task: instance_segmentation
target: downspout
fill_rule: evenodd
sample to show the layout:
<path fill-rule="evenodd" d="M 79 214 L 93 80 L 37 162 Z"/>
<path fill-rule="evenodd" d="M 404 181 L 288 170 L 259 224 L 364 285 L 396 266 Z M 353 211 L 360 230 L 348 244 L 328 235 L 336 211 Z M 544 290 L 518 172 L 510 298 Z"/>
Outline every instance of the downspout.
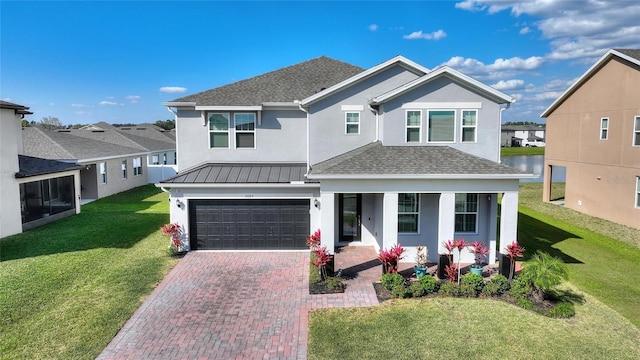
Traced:
<path fill-rule="evenodd" d="M 376 119 L 376 125 L 375 138 L 374 142 L 380 141 L 379 140 L 379 113 L 378 109 L 373 108 L 369 102 L 368 106 L 371 111 L 375 113 Z"/>
<path fill-rule="evenodd" d="M 506 106 L 507 107 L 501 108 L 500 107 L 499 120 L 499 124 L 500 128 L 498 132 L 497 131 L 498 141 L 498 145 L 499 143 L 497 155 L 498 163 L 501 163 L 501 146 L 502 148 L 501 140 L 501 136 L 502 130 L 501 132 L 502 124 L 502 112 L 510 108 L 511 103 L 509 101 Z"/>
<path fill-rule="evenodd" d="M 305 177 L 309 174 L 310 170 L 310 120 L 308 111 L 303 108 L 299 100 L 293 100 L 295 101 L 293 102 L 298 104 L 300 110 L 306 114 L 306 156 L 307 170 L 305 174 Z"/>

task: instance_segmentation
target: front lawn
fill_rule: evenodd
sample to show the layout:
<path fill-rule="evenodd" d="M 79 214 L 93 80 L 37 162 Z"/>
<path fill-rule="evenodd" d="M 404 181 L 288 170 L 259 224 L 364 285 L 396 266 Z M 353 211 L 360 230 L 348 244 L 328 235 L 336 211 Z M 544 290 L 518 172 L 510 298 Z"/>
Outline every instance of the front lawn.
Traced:
<path fill-rule="evenodd" d="M 562 320 L 548 318 L 500 301 L 480 299 L 444 298 L 393 300 L 377 307 L 317 310 L 310 314 L 308 359 L 311 359 L 512 359 L 640 359 L 640 330 L 614 311 L 587 295 L 585 304 L 576 307 L 576 316 L 570 319 Z"/>
<path fill-rule="evenodd" d="M 0 355 L 2 359 L 72 358 L 93 359 L 99 354 L 177 260 L 167 257 L 165 253 L 168 240 L 162 236 L 158 228 L 169 220 L 167 196 L 151 184 L 90 203 L 82 207 L 82 214 L 21 234 L 5 238 L 0 243 Z"/>
<path fill-rule="evenodd" d="M 545 151 L 545 147 L 501 147 L 501 156 L 506 156 L 527 155 L 544 155 Z"/>

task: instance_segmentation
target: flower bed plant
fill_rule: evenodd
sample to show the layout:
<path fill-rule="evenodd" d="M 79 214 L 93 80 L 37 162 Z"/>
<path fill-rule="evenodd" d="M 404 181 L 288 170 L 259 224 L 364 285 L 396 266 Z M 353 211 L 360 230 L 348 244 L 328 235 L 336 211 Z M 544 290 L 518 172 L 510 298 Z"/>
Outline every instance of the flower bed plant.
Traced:
<path fill-rule="evenodd" d="M 327 269 L 327 265 L 333 260 L 333 256 L 329 254 L 326 246 L 321 246 L 321 233 L 319 229 L 314 234 L 307 236 L 307 244 L 311 249 L 309 268 L 309 293 L 314 294 L 343 293 L 346 287 L 340 276 L 335 276 L 331 270 Z"/>

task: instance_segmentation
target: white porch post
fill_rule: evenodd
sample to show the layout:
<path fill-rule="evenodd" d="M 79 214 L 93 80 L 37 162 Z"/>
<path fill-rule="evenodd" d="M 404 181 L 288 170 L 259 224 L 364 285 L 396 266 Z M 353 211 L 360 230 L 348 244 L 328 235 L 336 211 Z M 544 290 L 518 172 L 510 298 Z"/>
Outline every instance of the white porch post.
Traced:
<path fill-rule="evenodd" d="M 398 193 L 384 193 L 383 200 L 383 231 L 382 248 L 387 249 L 396 244 L 397 244 L 398 226 L 397 227 L 398 209 Z"/>
<path fill-rule="evenodd" d="M 334 254 L 336 233 L 335 230 L 335 194 L 330 192 L 321 192 L 321 201 L 320 205 L 321 209 L 321 218 L 320 222 L 321 226 L 321 246 L 326 246 L 327 250 L 330 254 Z"/>
<path fill-rule="evenodd" d="M 444 192 L 440 194 L 439 205 L 438 228 L 438 254 L 446 254 L 447 252 L 442 243 L 454 239 L 455 227 L 455 192 Z"/>
<path fill-rule="evenodd" d="M 498 194 L 490 194 L 491 199 L 489 201 L 489 229 L 488 233 L 489 247 L 489 255 L 488 264 L 494 264 L 496 260 L 497 228 L 498 224 L 497 223 L 498 214 L 497 197 Z"/>
<path fill-rule="evenodd" d="M 518 206 L 518 191 L 508 191 L 503 193 L 501 208 L 500 235 L 500 253 L 507 254 L 506 247 L 517 239 Z"/>

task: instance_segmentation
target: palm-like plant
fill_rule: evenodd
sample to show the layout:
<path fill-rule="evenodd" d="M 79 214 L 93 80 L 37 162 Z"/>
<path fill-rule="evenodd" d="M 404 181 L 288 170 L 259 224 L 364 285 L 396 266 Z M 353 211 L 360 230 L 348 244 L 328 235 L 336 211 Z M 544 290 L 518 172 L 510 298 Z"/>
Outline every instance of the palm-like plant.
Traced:
<path fill-rule="evenodd" d="M 565 263 L 560 259 L 552 256 L 547 253 L 538 251 L 523 268 L 521 276 L 525 277 L 531 284 L 533 294 L 538 300 L 542 300 L 551 288 L 562 283 L 564 280 L 568 280 L 568 269 Z"/>

